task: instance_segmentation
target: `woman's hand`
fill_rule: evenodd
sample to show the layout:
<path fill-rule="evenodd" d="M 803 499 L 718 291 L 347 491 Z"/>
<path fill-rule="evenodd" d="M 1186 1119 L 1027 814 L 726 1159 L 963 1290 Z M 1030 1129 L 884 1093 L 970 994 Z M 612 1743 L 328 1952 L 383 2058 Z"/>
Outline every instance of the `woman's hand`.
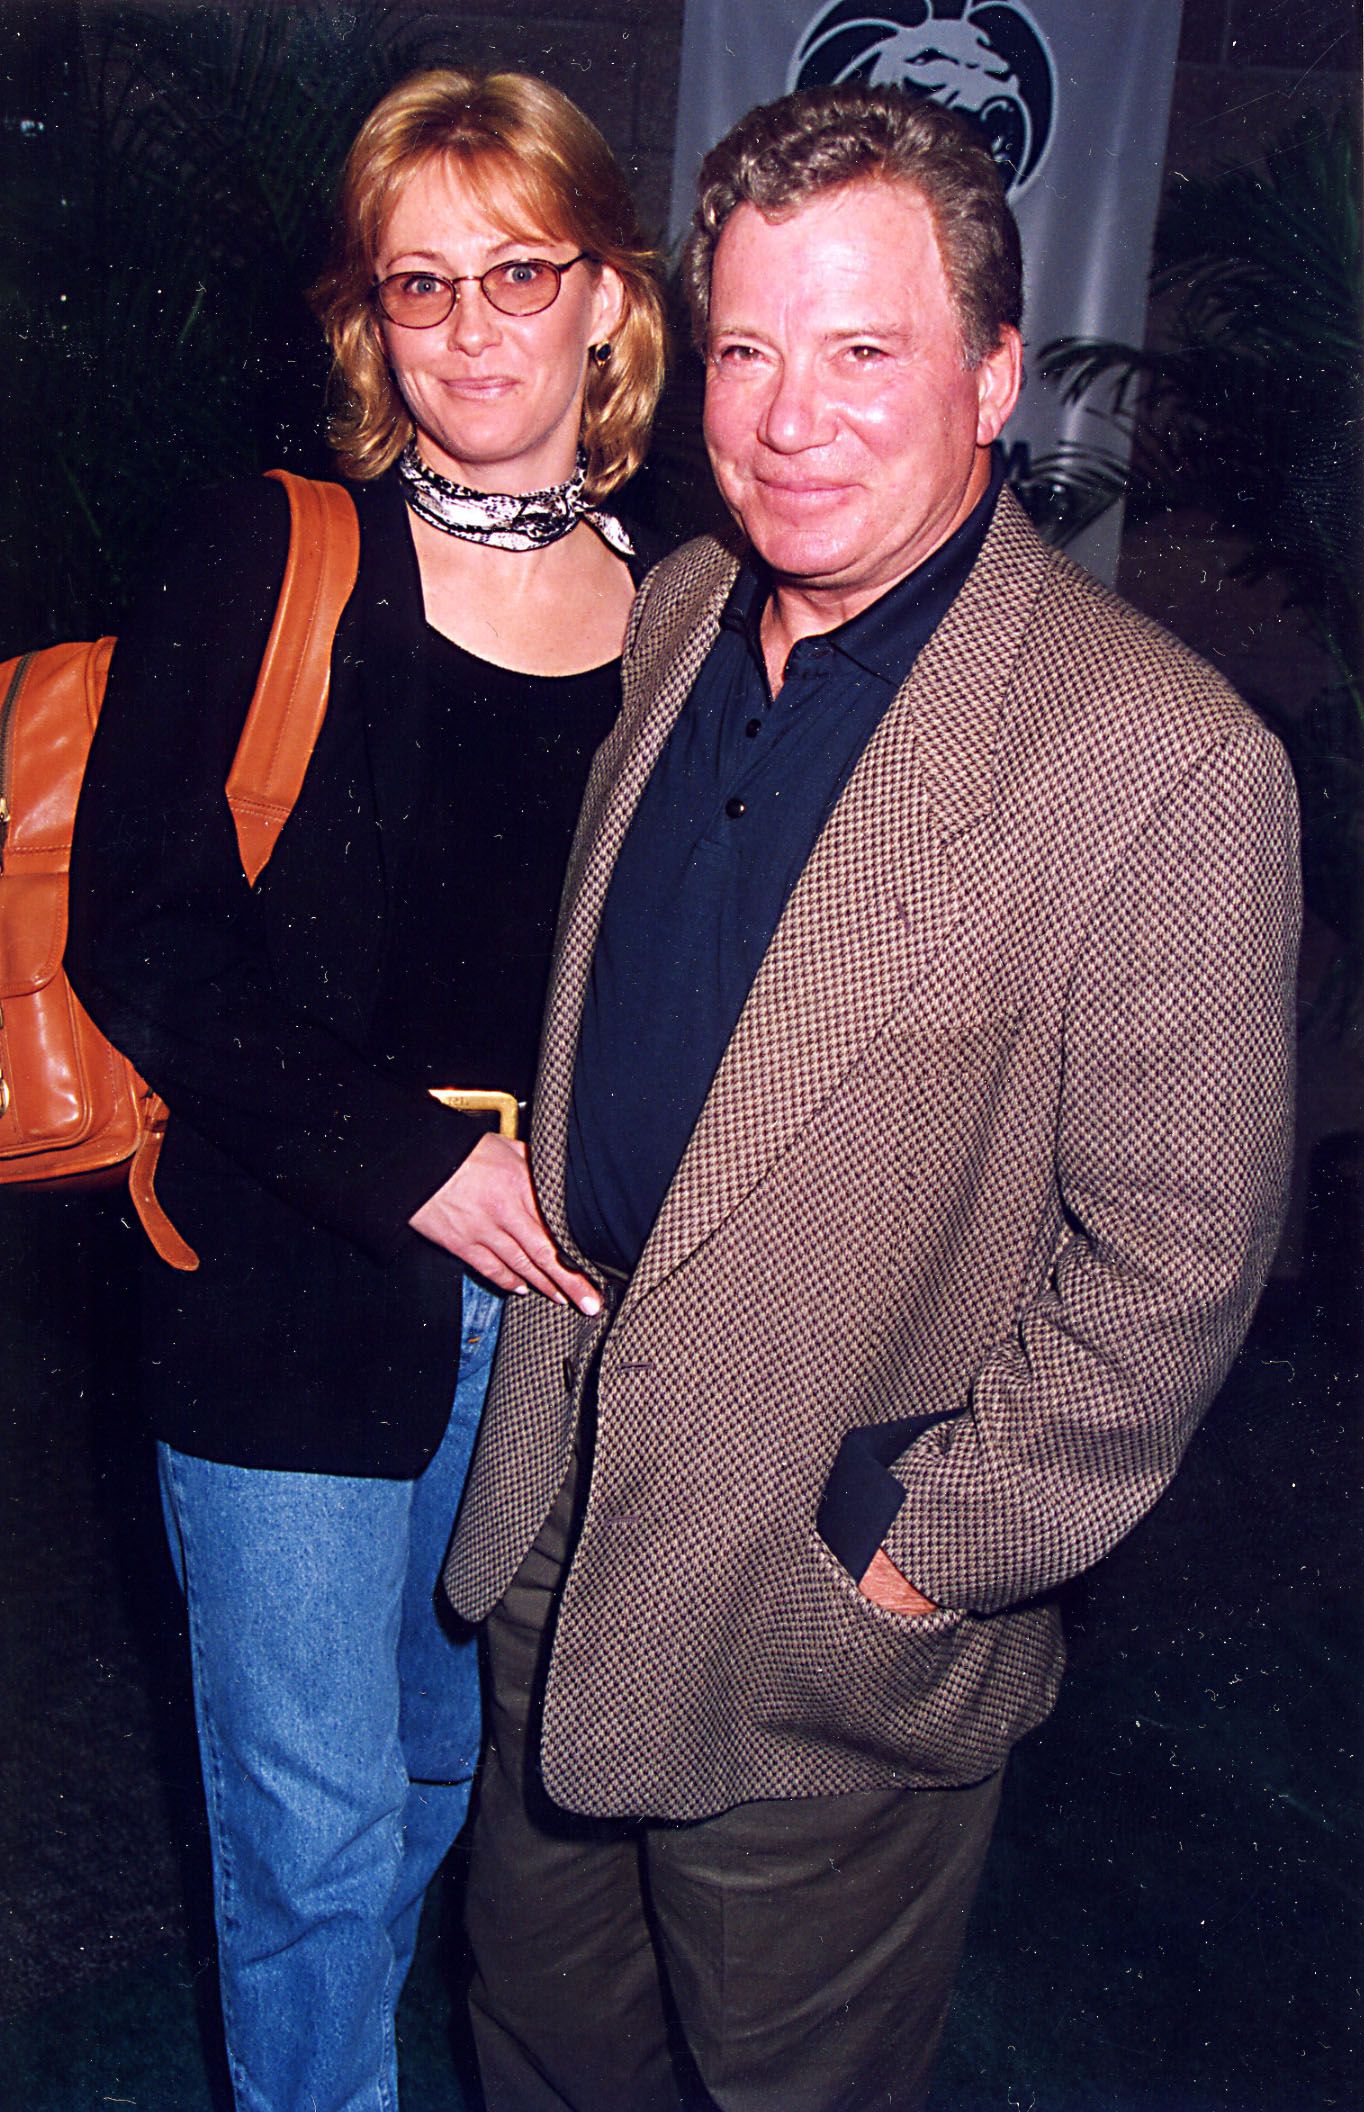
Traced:
<path fill-rule="evenodd" d="M 601 1298 L 590 1282 L 562 1264 L 537 1207 L 524 1143 L 492 1134 L 483 1136 L 451 1178 L 408 1220 L 418 1233 L 440 1246 L 502 1290 L 518 1293 L 532 1288 L 558 1304 L 571 1303 L 590 1316 L 601 1310 Z"/>

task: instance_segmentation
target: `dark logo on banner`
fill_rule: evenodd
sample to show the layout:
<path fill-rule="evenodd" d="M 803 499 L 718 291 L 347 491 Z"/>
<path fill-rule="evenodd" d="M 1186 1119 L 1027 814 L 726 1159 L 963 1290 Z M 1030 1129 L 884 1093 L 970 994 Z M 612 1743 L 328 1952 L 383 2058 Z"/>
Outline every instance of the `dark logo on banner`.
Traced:
<path fill-rule="evenodd" d="M 855 82 L 903 87 L 970 114 L 981 125 L 1010 190 L 1019 193 L 1041 166 L 1051 135 L 1055 101 L 1054 73 L 1046 44 L 1026 8 L 1010 0 L 890 0 L 880 7 L 863 0 L 833 0 L 813 16 L 792 57 L 788 88 Z"/>

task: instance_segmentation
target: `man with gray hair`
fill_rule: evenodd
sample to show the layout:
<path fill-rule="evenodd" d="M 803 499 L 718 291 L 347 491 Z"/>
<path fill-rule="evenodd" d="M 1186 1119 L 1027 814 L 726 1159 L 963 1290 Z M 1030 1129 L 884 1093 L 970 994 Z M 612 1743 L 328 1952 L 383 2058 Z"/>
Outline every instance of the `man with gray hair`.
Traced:
<path fill-rule="evenodd" d="M 649 576 L 631 619 L 622 716 L 595 762 L 566 886 L 531 1143 L 541 1207 L 566 1256 L 604 1288 L 601 1317 L 530 1301 L 511 1315 L 446 1581 L 463 1614 L 488 1621 L 491 1731 L 469 1884 L 476 2035 L 492 2112 L 652 2112 L 693 2100 L 736 2112 L 860 2112 L 921 2105 L 1011 1745 L 1049 1712 L 1063 1665 L 1056 1589 L 1110 1550 L 1160 1495 L 1241 1340 L 1276 1241 L 1289 1155 L 1296 866 L 1292 783 L 1277 743 L 1209 668 L 1041 543 L 1001 480 L 993 449 L 1020 387 L 1019 242 L 990 156 L 965 120 L 888 87 L 801 92 L 748 115 L 706 160 L 685 274 L 706 373 L 706 441 L 740 544 L 692 543 Z"/>

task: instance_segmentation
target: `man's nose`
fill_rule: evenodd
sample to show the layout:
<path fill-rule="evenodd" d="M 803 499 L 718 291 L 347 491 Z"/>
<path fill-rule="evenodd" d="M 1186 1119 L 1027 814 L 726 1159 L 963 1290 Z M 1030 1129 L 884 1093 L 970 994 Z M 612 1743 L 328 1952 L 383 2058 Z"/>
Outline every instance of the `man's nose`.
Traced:
<path fill-rule="evenodd" d="M 779 453 L 793 453 L 824 444 L 832 435 L 831 406 L 812 367 L 803 362 L 783 361 L 775 372 L 759 423 L 759 439 L 767 446 Z"/>

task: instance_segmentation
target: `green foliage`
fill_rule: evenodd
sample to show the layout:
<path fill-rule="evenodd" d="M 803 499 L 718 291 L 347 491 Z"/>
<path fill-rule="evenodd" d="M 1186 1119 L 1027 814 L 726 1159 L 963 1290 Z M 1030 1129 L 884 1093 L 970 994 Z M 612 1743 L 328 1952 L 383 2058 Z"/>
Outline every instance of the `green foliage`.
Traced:
<path fill-rule="evenodd" d="M 1364 691 L 1361 638 L 1364 609 L 1364 331 L 1361 306 L 1360 137 L 1357 113 L 1347 107 L 1331 122 L 1314 113 L 1300 119 L 1256 166 L 1230 168 L 1204 178 L 1176 177 L 1157 227 L 1152 287 L 1163 309 L 1160 345 L 1150 350 L 1097 340 L 1064 340 L 1043 349 L 1040 364 L 1072 400 L 1100 382 L 1113 388 L 1117 424 L 1131 437 L 1131 461 L 1076 450 L 1035 465 L 1034 505 L 1071 533 L 1123 495 L 1137 519 L 1190 507 L 1206 515 L 1242 550 L 1233 577 L 1275 580 L 1337 669 L 1338 679 L 1300 718 L 1279 726 L 1293 755 L 1303 798 L 1308 898 L 1340 934 L 1352 935 L 1364 874 Z M 1356 941 L 1345 972 L 1354 1003 L 1364 985 Z"/>
<path fill-rule="evenodd" d="M 1239 577 L 1279 576 L 1347 681 L 1359 689 L 1361 628 L 1360 515 L 1364 359 L 1360 267 L 1360 142 L 1356 113 L 1344 109 L 1333 123 L 1307 115 L 1268 153 L 1263 168 L 1233 168 L 1204 179 L 1176 178 L 1158 225 L 1153 290 L 1169 307 L 1162 347 L 1148 351 L 1097 340 L 1066 340 L 1043 349 L 1041 370 L 1061 380 L 1070 400 L 1105 380 L 1115 387 L 1115 416 L 1134 438 L 1130 472 L 1110 458 L 1069 466 L 1090 504 L 1126 492 L 1136 514 L 1196 507 L 1245 545 Z"/>
<path fill-rule="evenodd" d="M 48 34 L 59 43 L 66 86 L 40 137 L 13 149 L 0 217 L 0 313 L 11 363 L 0 426 L 0 503 L 10 636 L 2 649 L 115 627 L 146 546 L 173 495 L 282 460 L 321 471 L 325 356 L 303 295 L 322 258 L 327 222 L 344 154 L 363 116 L 386 87 L 423 58 L 423 16 L 364 1 L 298 0 L 298 4 L 53 10 Z"/>

